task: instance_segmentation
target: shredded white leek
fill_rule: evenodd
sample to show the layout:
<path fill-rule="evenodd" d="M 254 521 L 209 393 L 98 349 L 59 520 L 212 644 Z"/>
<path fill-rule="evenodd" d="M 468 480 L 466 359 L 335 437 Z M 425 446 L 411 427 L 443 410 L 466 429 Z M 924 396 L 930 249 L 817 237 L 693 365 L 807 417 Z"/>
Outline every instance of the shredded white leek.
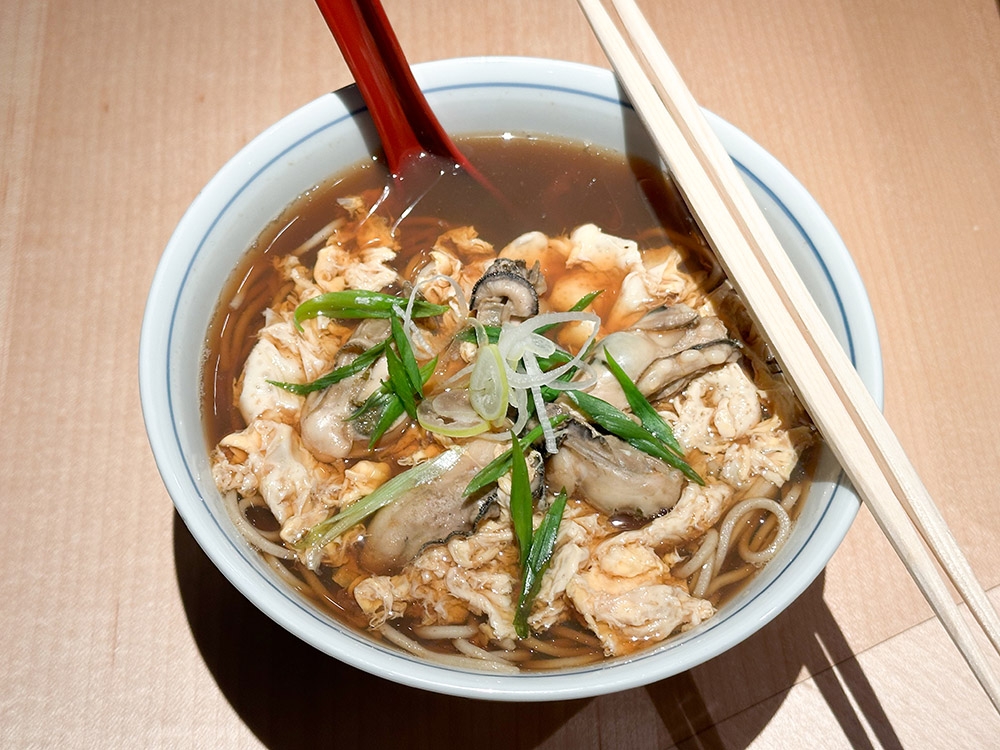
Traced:
<path fill-rule="evenodd" d="M 517 410 L 517 415 L 512 430 L 514 434 L 521 434 L 526 426 L 530 413 L 528 406 L 528 393 L 523 389 L 515 388 L 511 388 L 509 397 L 511 402 Z"/>
<path fill-rule="evenodd" d="M 463 324 L 469 317 L 469 307 L 463 290 L 458 282 L 451 277 L 443 274 L 436 274 L 426 278 L 418 280 L 413 286 L 407 304 L 403 318 L 404 324 L 411 321 L 412 315 L 412 311 L 419 289 L 425 285 L 439 280 L 443 280 L 452 286 L 457 307 L 456 313 Z"/>
<path fill-rule="evenodd" d="M 498 344 L 501 354 L 510 367 L 508 373 L 508 382 L 512 387 L 529 388 L 534 384 L 549 385 L 572 368 L 580 366 L 582 359 L 597 336 L 601 320 L 596 314 L 587 312 L 567 312 L 565 313 L 544 313 L 528 319 L 520 323 L 505 323 L 502 327 Z M 543 357 L 550 357 L 556 350 L 556 345 L 552 340 L 536 332 L 538 329 L 567 322 L 588 322 L 593 324 L 590 334 L 575 356 L 564 364 L 532 377 L 516 371 L 516 364 L 528 352 Z"/>
<path fill-rule="evenodd" d="M 549 419 L 547 410 L 540 384 L 536 382 L 529 387 L 535 406 L 536 414 L 542 427 L 547 452 L 551 454 L 555 453 L 557 449 L 554 430 Z M 523 360 L 526 370 L 533 379 L 538 380 L 543 374 L 532 352 L 525 352 Z"/>
<path fill-rule="evenodd" d="M 515 433 L 524 428 L 529 412 L 529 393 L 542 427 L 547 451 L 553 454 L 557 449 L 554 431 L 549 419 L 541 388 L 547 386 L 563 390 L 569 387 L 579 388 L 585 385 L 578 382 L 571 385 L 558 381 L 559 377 L 575 368 L 583 368 L 583 357 L 597 336 L 601 320 L 596 314 L 588 312 L 541 313 L 518 323 L 503 323 L 497 346 L 505 365 L 510 402 L 518 408 L 518 415 L 514 428 Z M 540 329 L 569 322 L 591 322 L 591 332 L 581 348 L 566 363 L 546 371 L 542 371 L 537 357 L 551 357 L 557 350 L 555 342 L 536 332 Z"/>
<path fill-rule="evenodd" d="M 470 403 L 474 410 L 484 419 L 492 423 L 498 422 L 506 415 L 509 403 L 509 389 L 506 377 L 506 368 L 497 346 L 488 343 L 480 348 L 470 377 L 468 390 Z"/>

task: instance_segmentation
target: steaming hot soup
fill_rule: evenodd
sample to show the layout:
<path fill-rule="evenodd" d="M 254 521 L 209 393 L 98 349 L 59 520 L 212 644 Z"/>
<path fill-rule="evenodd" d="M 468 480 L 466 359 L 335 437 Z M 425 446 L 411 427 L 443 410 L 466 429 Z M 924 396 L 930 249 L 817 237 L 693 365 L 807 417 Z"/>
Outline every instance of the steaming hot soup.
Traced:
<path fill-rule="evenodd" d="M 722 601 L 776 554 L 792 525 L 816 434 L 670 185 L 656 168 L 579 144 L 509 136 L 465 139 L 460 145 L 512 205 L 498 206 L 463 177 L 445 176 L 407 211 L 386 197 L 387 173 L 376 159 L 305 194 L 261 236 L 238 269 L 209 332 L 204 379 L 204 405 L 214 476 L 234 522 L 282 578 L 345 622 L 421 657 L 476 669 L 510 671 L 567 667 L 633 653 L 710 619 Z"/>

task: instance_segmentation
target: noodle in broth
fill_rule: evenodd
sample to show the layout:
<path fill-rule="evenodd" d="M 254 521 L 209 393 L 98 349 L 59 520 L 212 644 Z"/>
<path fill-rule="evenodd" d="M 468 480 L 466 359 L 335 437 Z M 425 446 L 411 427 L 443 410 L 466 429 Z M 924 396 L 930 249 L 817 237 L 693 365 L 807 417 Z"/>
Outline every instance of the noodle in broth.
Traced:
<path fill-rule="evenodd" d="M 215 477 L 233 522 L 284 581 L 346 623 L 418 656 L 449 664 L 494 671 L 569 668 L 646 648 L 703 621 L 775 555 L 790 532 L 807 480 L 814 431 L 791 392 L 772 368 L 767 353 L 668 180 L 655 167 L 575 143 L 521 137 L 465 139 L 461 147 L 500 190 L 515 199 L 512 211 L 497 212 L 460 179 L 444 180 L 397 226 L 368 216 L 387 179 L 377 159 L 308 192 L 261 235 L 224 295 L 208 335 L 203 406 Z M 423 523 L 421 511 L 380 510 L 310 551 L 302 546 L 312 530 L 408 470 L 454 451 L 477 470 L 509 446 L 512 425 L 518 435 L 543 419 L 537 402 L 542 386 L 510 387 L 511 405 L 493 422 L 469 411 L 470 376 L 485 351 L 507 346 L 511 383 L 527 377 L 538 357 L 511 355 L 510 346 L 546 346 L 516 329 L 600 290 L 583 312 L 545 332 L 552 348 L 574 358 L 577 389 L 632 413 L 601 352 L 653 351 L 633 382 L 675 378 L 645 394 L 680 442 L 684 459 L 703 486 L 582 415 L 583 407 L 564 393 L 540 408 L 567 421 L 546 431 L 530 453 L 536 528 L 562 486 L 570 485 L 551 557 L 526 617 L 531 632 L 520 636 L 511 624 L 524 567 L 512 515 L 512 480 L 508 474 L 474 498 L 482 512 L 397 558 L 388 539 L 401 523 Z M 416 421 L 403 413 L 373 446 L 348 417 L 387 380 L 385 357 L 361 374 L 349 409 L 322 406 L 327 390 L 299 397 L 267 381 L 310 382 L 388 339 L 389 324 L 321 315 L 295 323 L 295 308 L 307 299 L 360 284 L 394 296 L 417 362 L 431 371 L 416 398 L 423 410 Z M 583 468 L 594 451 L 610 451 L 612 465 L 646 467 L 617 493 L 596 490 L 622 480 L 591 477 Z M 500 278 L 498 256 L 515 265 L 490 301 L 466 314 L 475 283 Z M 411 296 L 447 306 L 449 311 L 420 321 L 405 314 Z M 314 434 L 316 421 L 348 430 L 346 447 Z M 533 288 L 538 310 L 509 312 L 511 297 Z M 499 304 L 498 342 L 488 343 L 482 321 Z M 467 436 L 456 419 L 472 420 Z"/>

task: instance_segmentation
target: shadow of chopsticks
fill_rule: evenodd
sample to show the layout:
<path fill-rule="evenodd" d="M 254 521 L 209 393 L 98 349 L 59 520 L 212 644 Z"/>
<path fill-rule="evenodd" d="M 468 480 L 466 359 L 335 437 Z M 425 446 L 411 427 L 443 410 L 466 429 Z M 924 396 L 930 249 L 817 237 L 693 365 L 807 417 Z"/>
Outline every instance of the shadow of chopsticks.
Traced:
<path fill-rule="evenodd" d="M 681 676 L 648 687 L 675 748 L 746 748 L 761 734 L 796 684 L 802 681 L 799 675 L 803 668 L 812 678 L 843 732 L 845 745 L 855 748 L 903 748 L 870 682 L 823 598 L 824 573 L 799 598 L 770 624 L 742 644 Z M 802 746 L 808 746 L 811 729 L 808 725 L 802 726 Z M 746 708 L 748 696 L 755 702 Z"/>

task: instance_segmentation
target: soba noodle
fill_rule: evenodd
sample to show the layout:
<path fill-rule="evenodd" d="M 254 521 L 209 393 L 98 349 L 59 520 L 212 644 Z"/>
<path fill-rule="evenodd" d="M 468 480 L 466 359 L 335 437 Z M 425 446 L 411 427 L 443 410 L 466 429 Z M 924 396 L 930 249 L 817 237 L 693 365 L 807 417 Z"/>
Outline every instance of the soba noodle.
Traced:
<path fill-rule="evenodd" d="M 214 474 L 232 523 L 282 580 L 346 623 L 424 660 L 466 668 L 501 672 L 570 668 L 648 648 L 709 618 L 741 584 L 776 557 L 789 536 L 809 477 L 807 456 L 815 432 L 787 386 L 769 368 L 767 352 L 670 186 L 657 170 L 577 145 L 517 139 L 465 145 L 501 188 L 522 196 L 525 218 L 492 217 L 464 198 L 466 187 L 429 198 L 400 222 L 377 216 L 384 176 L 366 170 L 314 192 L 259 239 L 233 293 L 222 300 L 205 366 L 206 415 Z M 344 291 L 357 305 L 383 304 L 385 317 L 362 320 L 303 309 Z M 471 493 L 462 489 L 512 450 L 512 435 L 526 441 L 523 475 L 517 460 Z M 598 195 L 564 190 L 566 174 L 602 189 Z M 306 396 L 311 379 L 332 371 L 346 373 Z M 544 201 L 523 190 L 529 176 Z"/>

